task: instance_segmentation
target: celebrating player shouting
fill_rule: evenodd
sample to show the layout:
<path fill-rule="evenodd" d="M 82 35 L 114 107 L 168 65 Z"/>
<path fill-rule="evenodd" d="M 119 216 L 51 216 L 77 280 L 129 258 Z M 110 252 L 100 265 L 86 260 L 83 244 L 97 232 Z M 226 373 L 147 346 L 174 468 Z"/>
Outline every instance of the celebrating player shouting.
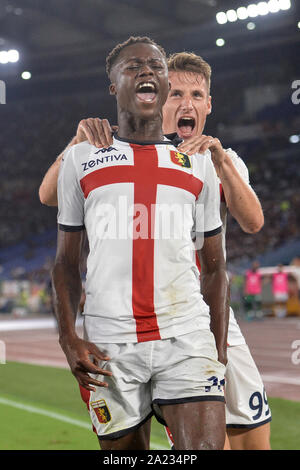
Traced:
<path fill-rule="evenodd" d="M 176 132 L 185 142 L 180 146 L 190 154 L 194 152 L 204 152 L 206 157 L 212 157 L 222 185 L 221 217 L 223 224 L 223 245 L 225 253 L 226 218 L 228 208 L 245 232 L 254 233 L 260 229 L 264 220 L 260 204 L 249 183 L 248 171 L 242 160 L 230 149 L 224 150 L 219 140 L 202 134 L 206 119 L 212 109 L 210 93 L 211 67 L 201 57 L 191 53 L 184 52 L 172 55 L 168 60 L 169 76 L 171 87 L 167 101 L 163 109 L 163 124 L 165 133 Z M 226 413 L 227 431 L 232 449 L 270 449 L 269 439 L 271 415 L 265 394 L 262 380 L 231 309 L 230 310 L 228 340 L 229 344 L 226 374 Z M 112 145 L 112 129 L 106 119 L 90 118 L 79 122 L 76 136 L 72 140 L 70 145 L 86 140 L 99 147 Z M 40 188 L 40 197 L 43 202 L 50 205 L 57 205 L 57 178 L 58 170 L 63 152 L 48 171 Z"/>
<path fill-rule="evenodd" d="M 104 156 L 99 156 L 99 149 L 87 142 L 72 146 L 64 156 L 58 180 L 58 243 L 53 278 L 60 341 L 73 373 L 81 386 L 102 449 L 149 449 L 150 419 L 154 411 L 160 421 L 168 425 L 173 436 L 176 449 L 223 449 L 225 435 L 224 376 L 226 358 L 228 315 L 228 286 L 222 244 L 221 224 L 217 181 L 211 160 L 180 154 L 170 141 L 162 136 L 162 109 L 169 92 L 167 64 L 164 50 L 147 38 L 131 38 L 112 51 L 107 60 L 107 70 L 111 81 L 110 93 L 116 96 L 118 119 L 118 132 Z M 90 251 L 87 263 L 86 298 L 84 309 L 85 340 L 80 339 L 75 332 L 75 320 L 81 289 L 79 266 L 81 245 L 84 229 L 88 236 Z M 198 252 L 201 263 L 201 296 L 198 272 L 194 260 L 191 233 L 195 230 L 204 234 L 203 246 Z M 160 231 L 160 209 L 173 207 L 177 209 L 171 213 L 174 233 L 166 237 Z M 130 208 L 125 233 L 123 212 L 118 210 L 125 200 Z M 123 231 L 115 230 L 120 221 Z"/>
<path fill-rule="evenodd" d="M 168 60 L 169 78 L 171 88 L 167 101 L 163 109 L 163 119 L 164 131 L 168 133 L 176 131 L 179 137 L 184 140 L 178 147 L 181 151 L 193 154 L 197 152 L 202 154 L 207 158 L 211 157 L 220 180 L 221 188 L 221 217 L 223 225 L 223 246 L 225 254 L 226 221 L 228 209 L 245 232 L 254 233 L 260 230 L 264 222 L 264 218 L 260 203 L 249 183 L 249 176 L 247 168 L 243 161 L 230 149 L 224 150 L 220 141 L 212 136 L 202 135 L 207 116 L 211 113 L 212 107 L 210 92 L 211 70 L 209 64 L 200 57 L 192 53 L 183 52 L 171 55 Z M 269 449 L 271 413 L 268 404 L 263 383 L 245 340 L 237 323 L 232 308 L 230 314 L 228 336 L 228 361 L 225 375 L 226 381 L 226 415 L 227 433 L 232 449 Z"/>
<path fill-rule="evenodd" d="M 254 233 L 261 229 L 264 219 L 260 203 L 249 183 L 248 171 L 243 161 L 230 149 L 224 150 L 219 140 L 203 134 L 206 119 L 212 109 L 210 90 L 211 67 L 199 56 L 192 53 L 183 52 L 172 55 L 168 60 L 169 78 L 171 85 L 167 101 L 163 109 L 163 125 L 165 133 L 175 132 L 184 141 L 177 147 L 188 154 L 201 153 L 197 158 L 212 158 L 216 171 L 220 178 L 221 216 L 223 227 L 223 248 L 225 254 L 225 244 L 227 209 L 231 212 L 245 232 Z M 229 440 L 226 444 L 226 448 L 236 449 L 270 449 L 270 425 L 271 415 L 262 380 L 240 329 L 237 323 L 232 308 L 230 310 L 228 337 L 228 361 L 225 375 L 226 381 L 226 413 L 227 433 Z M 78 138 L 87 139 L 99 145 L 111 145 L 111 129 L 107 120 L 88 119 L 81 121 L 78 127 Z M 56 190 L 54 169 L 53 184 L 49 178 L 49 186 Z M 51 190 L 46 196 L 51 197 Z"/>

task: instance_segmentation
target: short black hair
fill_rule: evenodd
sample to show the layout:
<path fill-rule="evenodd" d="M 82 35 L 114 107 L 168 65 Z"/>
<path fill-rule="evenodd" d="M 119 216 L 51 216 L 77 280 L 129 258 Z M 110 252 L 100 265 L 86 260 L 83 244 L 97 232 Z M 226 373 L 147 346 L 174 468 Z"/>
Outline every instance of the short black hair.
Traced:
<path fill-rule="evenodd" d="M 137 37 L 131 36 L 131 37 L 122 43 L 117 44 L 114 48 L 109 54 L 106 59 L 106 71 L 109 78 L 110 76 L 111 70 L 119 55 L 122 50 L 128 46 L 138 43 L 143 43 L 152 45 L 158 48 L 161 53 L 162 53 L 163 57 L 167 60 L 166 54 L 165 50 L 149 37 L 145 36 L 142 37 L 138 36 Z"/>

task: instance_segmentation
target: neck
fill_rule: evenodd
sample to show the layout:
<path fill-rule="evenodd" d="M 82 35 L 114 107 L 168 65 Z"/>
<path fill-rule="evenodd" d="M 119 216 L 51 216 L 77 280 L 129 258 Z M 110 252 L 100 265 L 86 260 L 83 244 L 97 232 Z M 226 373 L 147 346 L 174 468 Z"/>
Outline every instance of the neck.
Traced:
<path fill-rule="evenodd" d="M 154 118 L 147 120 L 134 116 L 128 112 L 124 113 L 120 112 L 118 116 L 118 133 L 119 137 L 130 140 L 150 142 L 163 141 L 162 118 L 162 114 L 160 114 Z"/>

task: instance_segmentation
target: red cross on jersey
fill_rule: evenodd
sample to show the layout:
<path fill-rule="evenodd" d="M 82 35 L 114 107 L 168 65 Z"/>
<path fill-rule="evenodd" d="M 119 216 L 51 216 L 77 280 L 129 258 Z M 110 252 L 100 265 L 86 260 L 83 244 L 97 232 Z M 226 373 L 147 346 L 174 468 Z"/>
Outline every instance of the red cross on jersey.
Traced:
<path fill-rule="evenodd" d="M 90 250 L 87 262 L 86 299 L 84 310 L 85 326 L 89 339 L 94 342 L 135 342 L 148 341 L 177 336 L 202 328 L 207 328 L 210 321 L 208 307 L 204 302 L 200 292 L 199 278 L 194 255 L 194 247 L 191 234 L 196 231 L 210 237 L 221 230 L 219 189 L 211 159 L 189 157 L 182 154 L 167 140 L 153 144 L 139 144 L 115 137 L 109 149 L 99 149 L 85 142 L 72 147 L 67 153 L 61 166 L 58 183 L 58 222 L 61 230 L 70 231 L 86 229 Z"/>

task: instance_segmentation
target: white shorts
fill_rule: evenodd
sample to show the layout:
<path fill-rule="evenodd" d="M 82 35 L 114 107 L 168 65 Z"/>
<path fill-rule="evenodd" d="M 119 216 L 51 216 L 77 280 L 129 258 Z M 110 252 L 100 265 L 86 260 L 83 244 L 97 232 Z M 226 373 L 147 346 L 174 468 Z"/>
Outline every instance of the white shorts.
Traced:
<path fill-rule="evenodd" d="M 138 343 L 116 344 L 97 344 L 98 348 L 108 354 L 111 359 L 107 362 L 99 363 L 99 366 L 113 372 L 113 377 L 91 375 L 95 378 L 108 383 L 108 388 L 102 387 L 97 387 L 95 392 L 88 392 L 81 388 L 82 397 L 88 406 L 94 430 L 101 439 L 112 439 L 121 437 L 133 431 L 143 424 L 154 414 L 161 423 L 165 424 L 160 413 L 159 405 L 163 405 L 211 400 L 224 402 L 224 380 L 225 366 L 218 361 L 214 337 L 210 330 L 200 330 L 174 338 Z"/>
<path fill-rule="evenodd" d="M 226 421 L 227 427 L 232 428 L 252 428 L 260 426 L 271 421 L 271 413 L 261 377 L 247 345 L 243 344 L 238 346 L 230 346 L 227 351 L 228 361 L 225 374 Z"/>
<path fill-rule="evenodd" d="M 233 346 L 228 347 L 227 352 L 228 360 L 225 375 L 226 423 L 227 428 L 253 428 L 258 427 L 270 421 L 271 421 L 271 412 L 267 402 L 267 398 L 262 380 L 248 347 L 245 343 L 241 345 Z M 168 428 L 165 428 L 168 441 L 171 447 L 174 448 L 173 438 Z"/>

